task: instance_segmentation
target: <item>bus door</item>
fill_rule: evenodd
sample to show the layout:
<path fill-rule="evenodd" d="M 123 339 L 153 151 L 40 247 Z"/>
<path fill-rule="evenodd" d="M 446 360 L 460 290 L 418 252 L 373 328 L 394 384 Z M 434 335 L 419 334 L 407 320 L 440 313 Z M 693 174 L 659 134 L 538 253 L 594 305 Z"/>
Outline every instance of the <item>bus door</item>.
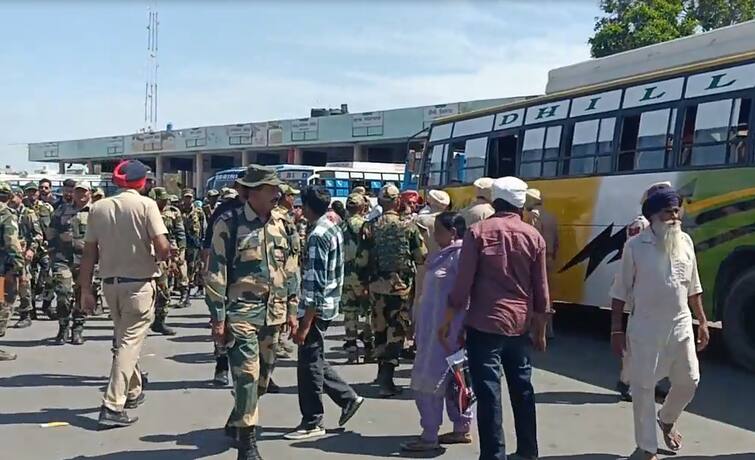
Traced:
<path fill-rule="evenodd" d="M 516 130 L 504 131 L 491 138 L 488 150 L 487 164 L 488 176 L 494 178 L 510 176 L 516 176 L 516 156 L 520 140 L 520 130 Z"/>

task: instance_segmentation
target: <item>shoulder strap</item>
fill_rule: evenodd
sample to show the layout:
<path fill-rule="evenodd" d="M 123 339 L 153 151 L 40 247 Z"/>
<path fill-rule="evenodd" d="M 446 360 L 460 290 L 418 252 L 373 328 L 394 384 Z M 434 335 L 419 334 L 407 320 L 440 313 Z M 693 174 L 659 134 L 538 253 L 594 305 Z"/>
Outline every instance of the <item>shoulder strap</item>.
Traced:
<path fill-rule="evenodd" d="M 230 285 L 235 282 L 234 265 L 239 222 L 240 214 L 239 210 L 243 210 L 243 207 L 231 209 L 231 215 L 228 220 L 229 230 L 229 237 L 226 243 L 226 265 L 227 279 L 226 288 L 227 292 Z"/>

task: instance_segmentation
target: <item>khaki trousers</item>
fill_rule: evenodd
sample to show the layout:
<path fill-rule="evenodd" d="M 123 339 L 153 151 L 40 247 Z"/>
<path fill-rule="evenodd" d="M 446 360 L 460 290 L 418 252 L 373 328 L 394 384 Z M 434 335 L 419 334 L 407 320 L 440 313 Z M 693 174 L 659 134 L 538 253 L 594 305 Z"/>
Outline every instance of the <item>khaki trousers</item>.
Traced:
<path fill-rule="evenodd" d="M 136 282 L 104 284 L 103 293 L 109 307 L 114 325 L 114 354 L 109 382 L 103 398 L 103 405 L 114 411 L 121 411 L 127 399 L 135 399 L 142 391 L 141 373 L 138 364 L 138 360 L 142 346 L 155 316 L 154 308 L 156 293 L 155 281 L 148 282 Z"/>

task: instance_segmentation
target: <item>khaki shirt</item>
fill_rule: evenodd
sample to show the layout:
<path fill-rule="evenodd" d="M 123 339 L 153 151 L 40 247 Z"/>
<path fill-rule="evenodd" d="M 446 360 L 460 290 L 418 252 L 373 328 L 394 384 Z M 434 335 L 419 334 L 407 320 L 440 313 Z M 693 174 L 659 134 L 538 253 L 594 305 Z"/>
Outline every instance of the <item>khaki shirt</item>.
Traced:
<path fill-rule="evenodd" d="M 473 224 L 486 219 L 494 214 L 495 211 L 491 204 L 481 199 L 478 199 L 460 212 L 464 219 L 467 227 L 469 227 Z"/>
<path fill-rule="evenodd" d="M 104 198 L 90 206 L 86 231 L 85 242 L 98 243 L 99 253 L 99 270 L 101 278 L 117 277 L 140 278 L 156 278 L 160 273 L 152 242 L 155 236 L 168 233 L 156 203 L 152 199 L 142 196 L 135 190 L 125 190 L 112 197 Z"/>

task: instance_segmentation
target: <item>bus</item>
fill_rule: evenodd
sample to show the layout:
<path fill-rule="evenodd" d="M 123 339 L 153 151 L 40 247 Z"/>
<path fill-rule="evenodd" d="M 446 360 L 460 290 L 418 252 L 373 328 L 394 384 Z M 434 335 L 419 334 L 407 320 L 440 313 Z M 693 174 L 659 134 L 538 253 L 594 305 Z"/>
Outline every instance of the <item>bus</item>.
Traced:
<path fill-rule="evenodd" d="M 653 182 L 670 181 L 683 197 L 683 227 L 694 239 L 707 314 L 710 321 L 720 321 L 726 345 L 736 362 L 755 372 L 755 165 L 753 125 L 755 121 L 755 21 L 550 71 L 548 87 L 558 89 L 537 98 L 437 120 L 432 124 L 419 175 L 421 189 L 443 188 L 450 194 L 455 209 L 463 208 L 476 197 L 471 182 L 480 177 L 518 176 L 542 192 L 544 208 L 557 217 L 560 245 L 550 288 L 555 302 L 601 307 L 610 306 L 609 287 L 617 271 L 627 236 L 626 227 L 640 212 L 641 195 Z"/>
<path fill-rule="evenodd" d="M 298 189 L 314 184 L 323 185 L 330 193 L 333 198 L 345 202 L 348 195 L 356 186 L 364 186 L 370 196 L 376 196 L 378 191 L 386 184 L 393 183 L 399 188 L 404 180 L 404 174 L 405 164 L 396 163 L 356 162 L 339 162 L 328 164 L 322 167 L 318 166 L 298 165 L 279 165 L 273 166 L 277 171 L 281 179 Z M 244 172 L 246 168 L 240 167 L 219 172 L 207 181 L 207 190 L 213 188 L 218 190 L 223 187 L 228 187 L 232 186 L 237 177 Z"/>

